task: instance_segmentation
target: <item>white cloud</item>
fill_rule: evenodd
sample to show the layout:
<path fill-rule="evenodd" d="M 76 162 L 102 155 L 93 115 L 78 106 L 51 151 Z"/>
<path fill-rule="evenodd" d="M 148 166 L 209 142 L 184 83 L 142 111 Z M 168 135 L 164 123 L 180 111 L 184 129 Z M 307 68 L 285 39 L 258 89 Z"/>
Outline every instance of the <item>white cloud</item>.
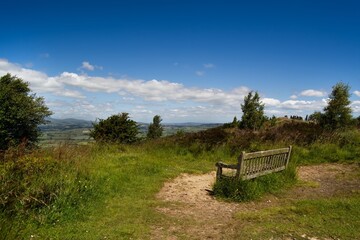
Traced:
<path fill-rule="evenodd" d="M 202 77 L 200 76 L 204 76 L 205 72 L 203 71 L 196 71 L 195 73 L 196 75 Z"/>
<path fill-rule="evenodd" d="M 81 68 L 87 70 L 92 71 L 96 68 L 88 62 L 87 61 L 83 61 L 85 62 L 82 62 L 82 64 Z"/>
<path fill-rule="evenodd" d="M 64 89 L 64 90 L 60 92 L 60 91 L 55 93 L 55 95 L 67 97 L 82 99 L 86 98 L 81 92 L 74 90 Z"/>
<path fill-rule="evenodd" d="M 313 101 L 295 100 L 287 100 L 281 103 L 281 108 L 287 109 L 298 110 L 319 110 L 323 108 L 326 104 L 323 100 L 321 101 Z"/>
<path fill-rule="evenodd" d="M 265 105 L 266 106 L 279 106 L 281 104 L 280 100 L 272 98 L 264 98 L 261 100 Z"/>
<path fill-rule="evenodd" d="M 353 92 L 356 96 L 360 97 L 360 91 L 357 91 L 357 90 Z"/>
<path fill-rule="evenodd" d="M 81 65 L 80 69 L 84 69 L 90 71 L 94 71 L 96 69 L 102 70 L 104 68 L 101 66 L 93 65 L 86 61 L 83 61 L 82 63 L 82 67 Z"/>
<path fill-rule="evenodd" d="M 353 113 L 360 113 L 360 101 L 353 101 L 351 104 L 351 106 Z"/>
<path fill-rule="evenodd" d="M 280 110 L 272 109 L 265 109 L 265 114 L 270 115 L 280 115 L 284 113 Z"/>
<path fill-rule="evenodd" d="M 326 96 L 326 92 L 310 89 L 306 90 L 305 90 L 300 93 L 301 96 L 314 97 L 322 97 Z"/>
<path fill-rule="evenodd" d="M 100 118 L 105 118 L 109 115 L 124 111 L 129 112 L 134 119 L 151 119 L 154 114 L 159 114 L 168 121 L 219 121 L 230 120 L 236 115 L 241 115 L 240 105 L 250 89 L 244 86 L 231 89 L 227 91 L 215 88 L 200 88 L 184 86 L 183 84 L 164 80 L 149 80 L 108 77 L 95 77 L 76 73 L 66 72 L 53 76 L 12 63 L 4 59 L 0 59 L 0 76 L 10 73 L 28 81 L 32 90 L 37 93 L 46 93 L 50 98 L 46 99 L 48 105 L 57 117 Z M 285 115 L 322 110 L 327 103 L 327 99 L 308 101 L 293 98 L 286 100 L 266 97 L 260 99 L 265 105 L 265 110 L 267 114 Z M 360 101 L 354 101 L 351 106 L 354 112 L 360 112 Z M 106 96 L 107 92 L 115 100 L 111 101 Z M 144 106 L 144 108 L 136 108 L 136 106 Z M 96 93 L 101 93 L 101 99 Z M 308 91 L 306 95 L 312 94 Z"/>
<path fill-rule="evenodd" d="M 245 87 L 236 88 L 229 92 L 226 92 L 220 89 L 211 89 L 189 88 L 186 87 L 181 84 L 162 80 L 148 80 L 150 81 L 139 80 L 117 79 L 109 77 L 105 78 L 101 77 L 92 77 L 85 75 L 79 75 L 75 73 L 64 72 L 59 76 L 57 77 L 57 81 L 63 84 L 84 89 L 88 91 L 97 92 L 117 93 L 125 97 L 129 95 L 139 97 L 148 101 L 159 101 L 157 102 L 169 101 L 184 102 L 184 101 L 207 102 L 219 105 L 222 104 L 238 104 L 249 91 L 249 89 Z"/>
<path fill-rule="evenodd" d="M 120 112 L 113 106 L 117 106 L 117 103 L 113 102 L 106 102 L 98 103 L 89 101 L 87 100 L 80 99 L 71 101 L 57 100 L 51 100 L 46 102 L 47 106 L 49 106 L 54 113 L 54 117 L 59 118 L 67 118 L 72 117 L 70 118 L 89 119 L 94 120 L 98 118 L 105 118 L 112 114 L 116 114 Z"/>
<path fill-rule="evenodd" d="M 215 65 L 211 63 L 206 63 L 208 64 L 203 64 L 204 68 L 211 69 L 209 68 L 214 68 L 215 66 Z"/>
<path fill-rule="evenodd" d="M 290 99 L 294 100 L 298 98 L 298 96 L 296 95 L 292 95 L 291 94 Z"/>
<path fill-rule="evenodd" d="M 8 73 L 12 73 L 11 74 L 23 79 L 31 84 L 32 89 L 37 92 L 55 92 L 62 88 L 62 85 L 53 78 L 48 76 L 44 73 L 26 68 L 24 68 L 20 65 L 8 62 L 8 60 L 4 59 L 0 59 L 0 76 L 2 76 Z"/>
<path fill-rule="evenodd" d="M 33 70 L 26 68 L 24 68 L 20 65 L 12 63 L 5 59 L 0 59 L 0 76 L 10 73 L 30 83 L 31 88 L 34 92 L 45 93 L 52 93 L 58 96 L 62 96 L 80 98 L 85 98 L 79 91 L 70 90 L 65 88 L 64 84 L 58 81 L 57 77 L 50 77 L 43 73 L 39 71 Z"/>
<path fill-rule="evenodd" d="M 24 68 L 19 65 L 11 63 L 6 60 L 0 59 L 0 75 L 4 75 L 9 72 L 29 82 L 32 89 L 36 92 L 45 93 L 43 92 L 53 93 L 59 96 L 64 96 L 78 98 L 84 98 L 84 93 L 70 88 L 75 88 L 93 92 L 116 93 L 127 98 L 127 100 L 139 97 L 147 101 L 155 101 L 159 102 L 168 101 L 182 102 L 186 101 L 203 102 L 219 105 L 223 104 L 239 106 L 240 102 L 249 91 L 249 89 L 245 87 L 236 88 L 228 92 L 218 89 L 211 88 L 207 89 L 195 88 L 188 88 L 181 84 L 162 80 L 151 80 L 147 81 L 139 79 L 135 80 L 131 80 L 124 78 L 117 79 L 112 77 L 93 77 L 85 75 L 80 75 L 76 73 L 64 72 L 57 76 L 51 77 L 42 72 Z"/>

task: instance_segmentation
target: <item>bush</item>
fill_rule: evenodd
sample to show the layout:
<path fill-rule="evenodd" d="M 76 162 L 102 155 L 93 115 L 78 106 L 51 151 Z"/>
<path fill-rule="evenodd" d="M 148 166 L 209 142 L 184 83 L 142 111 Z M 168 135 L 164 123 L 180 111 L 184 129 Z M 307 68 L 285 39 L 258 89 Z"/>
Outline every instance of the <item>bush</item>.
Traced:
<path fill-rule="evenodd" d="M 93 126 L 94 129 L 90 132 L 90 137 L 93 137 L 97 142 L 120 143 L 132 143 L 138 141 L 137 136 L 139 132 L 137 123 L 129 118 L 129 113 L 122 113 L 117 115 L 113 115 L 106 119 L 100 119 L 98 123 L 94 123 Z"/>

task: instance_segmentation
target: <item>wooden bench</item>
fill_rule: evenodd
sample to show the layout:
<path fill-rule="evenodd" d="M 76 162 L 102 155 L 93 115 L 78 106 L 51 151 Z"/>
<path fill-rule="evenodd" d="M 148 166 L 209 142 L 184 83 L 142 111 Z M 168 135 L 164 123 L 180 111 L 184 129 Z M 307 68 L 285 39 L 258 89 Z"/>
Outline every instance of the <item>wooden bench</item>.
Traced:
<path fill-rule="evenodd" d="M 234 177 L 237 179 L 245 180 L 272 173 L 284 170 L 287 166 L 289 162 L 292 146 L 290 146 L 287 148 L 275 149 L 271 150 L 254 152 L 246 153 L 244 150 L 238 158 L 238 164 L 227 164 L 220 162 L 216 163 L 217 168 L 216 179 L 218 180 L 224 177 Z M 224 168 L 235 170 L 235 176 L 229 176 L 223 173 Z"/>

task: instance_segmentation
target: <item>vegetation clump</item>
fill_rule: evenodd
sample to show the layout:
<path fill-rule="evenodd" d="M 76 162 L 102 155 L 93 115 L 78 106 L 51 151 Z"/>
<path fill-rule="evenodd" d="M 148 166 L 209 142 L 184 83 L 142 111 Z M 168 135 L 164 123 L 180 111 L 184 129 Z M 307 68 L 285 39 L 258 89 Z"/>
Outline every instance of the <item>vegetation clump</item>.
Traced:
<path fill-rule="evenodd" d="M 90 174 L 89 170 L 89 166 L 85 161 L 91 158 L 91 152 L 87 146 L 79 146 L 61 145 L 55 148 L 34 150 L 30 153 L 16 158 L 7 155 L 5 161 L 0 162 L 0 225 L 1 239 L 24 239 L 27 231 L 33 225 L 38 227 L 41 226 L 53 225 L 79 217 L 85 212 L 90 200 L 96 201 L 101 191 L 98 185 L 101 181 Z"/>
<path fill-rule="evenodd" d="M 106 119 L 100 119 L 99 122 L 93 124 L 93 129 L 90 133 L 90 137 L 94 138 L 96 142 L 116 143 L 120 143 L 127 144 L 136 142 L 139 138 L 137 136 L 139 132 L 137 123 L 133 120 L 131 120 L 128 113 L 123 113 L 111 116 Z"/>
<path fill-rule="evenodd" d="M 46 106 L 43 97 L 37 97 L 36 94 L 31 93 L 28 83 L 17 77 L 8 74 L 0 77 L 0 152 L 4 152 L 11 147 L 15 147 L 21 144 L 25 147 L 33 146 L 38 140 L 40 133 L 38 125 L 46 123 L 45 118 L 52 114 Z"/>
<path fill-rule="evenodd" d="M 264 113 L 264 109 L 265 105 L 260 101 L 260 97 L 258 93 L 258 92 L 253 93 L 252 91 L 248 93 L 248 94 L 244 99 L 244 104 L 241 104 L 241 108 L 243 113 L 241 120 L 240 126 L 245 129 L 258 130 L 260 129 L 265 121 Z"/>
<path fill-rule="evenodd" d="M 147 138 L 152 139 L 156 139 L 161 137 L 163 133 L 163 128 L 161 124 L 162 119 L 161 118 L 159 115 L 155 115 L 153 119 L 153 122 L 149 124 L 147 136 Z"/>
<path fill-rule="evenodd" d="M 349 105 L 351 103 L 349 99 L 350 95 L 349 90 L 350 92 L 350 87 L 345 84 L 340 82 L 333 86 L 333 90 L 329 96 L 329 100 L 328 105 L 324 109 L 324 113 L 321 119 L 321 124 L 326 128 L 333 130 L 341 128 L 345 128 L 349 127 L 352 123 L 351 109 Z"/>
<path fill-rule="evenodd" d="M 341 82 L 334 85 L 332 91 L 329 96 L 329 100 L 327 105 L 324 109 L 324 113 L 317 111 L 310 115 L 308 119 L 320 125 L 321 128 L 332 131 L 339 129 L 344 129 L 349 128 L 356 125 L 356 120 L 352 118 L 350 104 L 351 103 L 349 99 L 350 95 L 349 91 L 351 87 Z"/>

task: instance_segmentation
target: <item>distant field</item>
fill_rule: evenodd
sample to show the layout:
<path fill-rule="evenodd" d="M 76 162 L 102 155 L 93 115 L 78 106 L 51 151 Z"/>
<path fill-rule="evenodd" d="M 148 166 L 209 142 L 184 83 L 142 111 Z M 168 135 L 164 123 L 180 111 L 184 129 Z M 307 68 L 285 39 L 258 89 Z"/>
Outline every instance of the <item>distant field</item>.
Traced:
<path fill-rule="evenodd" d="M 73 119 L 49 119 L 49 123 L 40 127 L 42 134 L 40 141 L 41 145 L 51 146 L 56 144 L 65 142 L 69 144 L 86 144 L 93 141 L 89 134 L 92 128 L 92 122 L 83 120 Z M 180 123 L 178 124 L 163 124 L 164 131 L 163 136 L 173 135 L 180 132 L 196 132 L 204 130 L 222 125 L 222 124 L 191 123 Z M 148 124 L 144 123 L 139 123 L 139 128 L 140 132 L 139 137 L 141 138 L 145 138 L 147 133 L 148 128 Z"/>
<path fill-rule="evenodd" d="M 76 128 L 78 129 L 62 130 L 43 130 L 42 133 L 40 140 L 41 145 L 55 145 L 64 142 L 72 144 L 86 144 L 93 141 L 94 140 L 89 137 L 90 129 L 88 128 Z"/>

